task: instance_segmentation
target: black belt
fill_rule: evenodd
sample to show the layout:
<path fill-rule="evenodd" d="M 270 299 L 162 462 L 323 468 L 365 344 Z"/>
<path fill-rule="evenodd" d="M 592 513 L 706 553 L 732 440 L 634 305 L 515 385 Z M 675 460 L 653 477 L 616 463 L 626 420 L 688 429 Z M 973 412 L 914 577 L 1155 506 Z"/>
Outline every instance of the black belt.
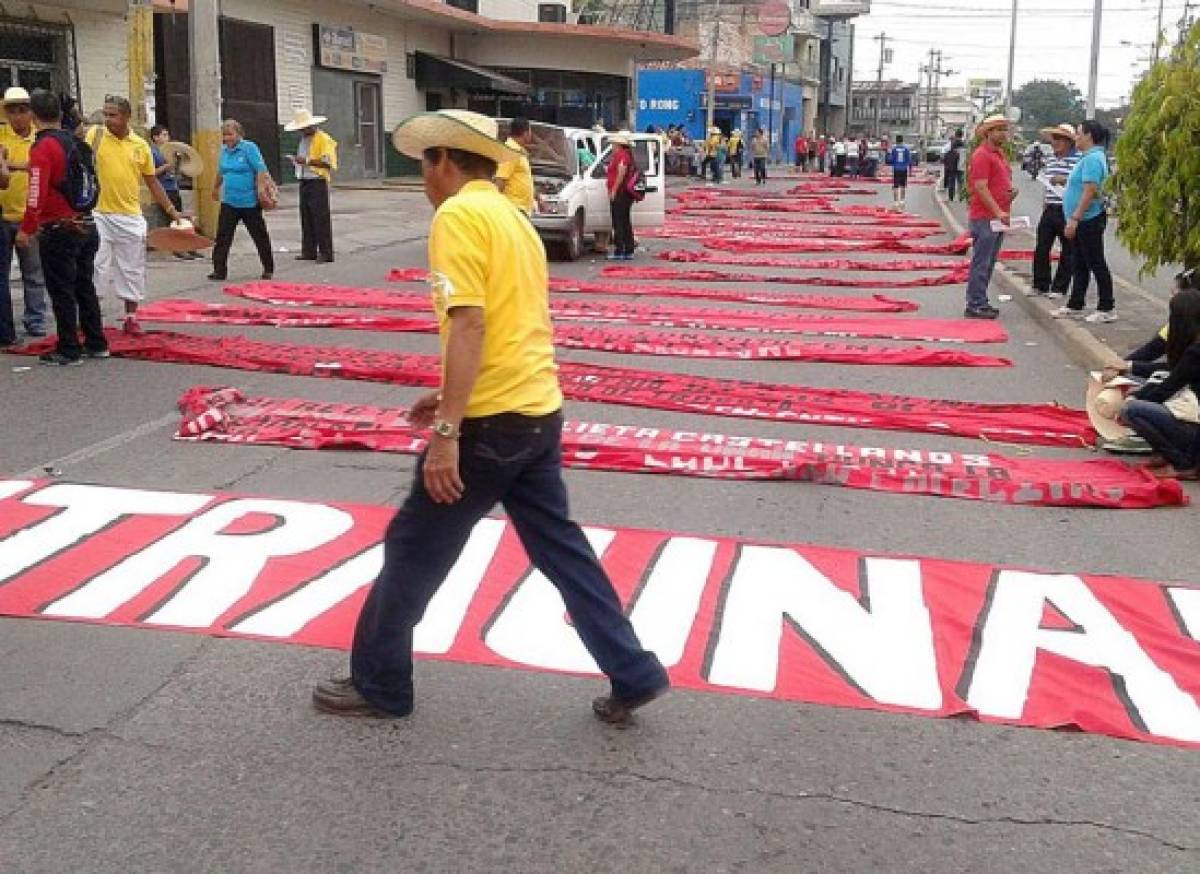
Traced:
<path fill-rule="evenodd" d="M 561 409 L 551 413 L 539 416 L 529 416 L 513 412 L 508 412 L 482 417 L 463 418 L 460 428 L 464 434 L 492 431 L 514 433 L 537 432 L 561 419 Z"/>

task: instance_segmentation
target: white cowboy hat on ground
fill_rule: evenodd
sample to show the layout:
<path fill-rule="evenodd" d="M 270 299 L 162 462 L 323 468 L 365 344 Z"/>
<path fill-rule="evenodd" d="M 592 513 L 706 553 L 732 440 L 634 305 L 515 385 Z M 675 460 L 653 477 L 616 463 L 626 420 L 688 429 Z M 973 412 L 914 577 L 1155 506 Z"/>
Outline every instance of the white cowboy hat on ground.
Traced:
<path fill-rule="evenodd" d="M 486 157 L 499 163 L 511 162 L 521 157 L 520 153 L 506 146 L 498 140 L 499 129 L 496 120 L 474 112 L 454 108 L 416 114 L 400 123 L 393 132 L 392 140 L 397 152 L 420 161 L 426 149 L 435 148 L 457 149 Z"/>
<path fill-rule="evenodd" d="M 284 129 L 288 132 L 295 132 L 324 123 L 328 119 L 324 116 L 314 115 L 307 109 L 299 109 L 295 111 L 293 120 L 285 125 Z"/>
<path fill-rule="evenodd" d="M 160 148 L 166 162 L 170 165 L 177 166 L 179 173 L 190 178 L 196 178 L 203 172 L 204 164 L 203 160 L 198 152 L 188 144 L 180 141 L 169 141 Z"/>
<path fill-rule="evenodd" d="M 1074 141 L 1076 134 L 1075 128 L 1071 124 L 1064 123 L 1056 126 L 1043 128 L 1039 132 L 1042 136 L 1049 137 L 1059 137 Z"/>
<path fill-rule="evenodd" d="M 1120 441 L 1135 436 L 1133 430 L 1120 422 L 1118 418 L 1128 390 L 1139 385 L 1135 381 L 1119 377 L 1103 383 L 1100 372 L 1094 372 L 1089 379 L 1086 398 L 1086 412 L 1093 427 L 1105 442 Z"/>
<path fill-rule="evenodd" d="M 27 90 L 21 87 L 10 87 L 4 92 L 3 103 L 6 106 L 12 104 L 29 104 L 32 100 Z"/>
<path fill-rule="evenodd" d="M 186 219 L 180 219 L 173 222 L 168 226 L 157 228 L 148 233 L 148 242 L 151 248 L 160 251 L 174 252 L 191 251 L 212 247 L 215 242 L 197 233 L 191 222 Z"/>

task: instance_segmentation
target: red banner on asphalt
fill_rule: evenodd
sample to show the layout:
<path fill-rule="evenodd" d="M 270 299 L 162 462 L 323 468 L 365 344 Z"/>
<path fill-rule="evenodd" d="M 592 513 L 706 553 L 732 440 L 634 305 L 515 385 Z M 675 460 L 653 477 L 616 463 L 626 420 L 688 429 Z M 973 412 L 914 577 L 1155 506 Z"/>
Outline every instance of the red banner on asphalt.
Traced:
<path fill-rule="evenodd" d="M 938 342 L 1005 342 L 1008 336 L 999 322 L 959 319 L 886 318 L 874 316 L 850 317 L 782 312 L 748 312 L 731 309 L 701 308 L 651 304 L 632 304 L 604 301 L 581 301 L 558 298 L 550 301 L 551 317 L 557 321 L 582 321 L 667 327 L 745 331 L 759 333 L 780 333 Z M 226 288 L 227 294 L 268 303 L 295 306 L 321 306 L 412 311 L 429 310 L 426 296 L 383 289 L 274 283 L 251 283 Z M 164 301 L 164 310 L 181 310 L 187 305 L 215 309 L 218 305 Z"/>
<path fill-rule="evenodd" d="M 836 258 L 786 258 L 777 256 L 688 249 L 672 249 L 658 252 L 655 257 L 661 260 L 679 263 L 727 264 L 762 267 L 778 267 L 790 269 L 797 269 L 878 272 L 961 271 L 969 268 L 969 262 L 961 259 L 883 259 L 879 260 Z"/>
<path fill-rule="evenodd" d="M 1161 479 L 1142 468 L 1111 459 L 1059 460 L 1006 457 L 998 454 L 862 447 L 816 441 L 748 437 L 623 425 L 570 421 L 564 424 L 563 461 L 570 467 L 617 472 L 663 474 L 735 480 L 795 480 L 850 488 L 1016 504 L 1133 509 L 1187 504 L 1187 500 L 1178 481 Z M 181 396 L 178 439 L 281 446 L 300 449 L 358 449 L 415 454 L 425 447 L 425 430 L 410 427 L 404 409 L 320 402 L 296 398 L 247 397 L 234 388 L 195 387 Z"/>
<path fill-rule="evenodd" d="M 805 285 L 817 285 L 831 287 L 872 288 L 884 285 L 890 288 L 914 288 L 961 284 L 967 280 L 968 267 L 957 268 L 953 271 L 934 275 L 908 277 L 900 279 L 868 277 L 864 278 L 820 275 L 800 276 L 785 274 L 762 274 L 710 269 L 684 269 L 654 266 L 633 267 L 612 265 L 604 267 L 601 271 L 603 277 L 629 279 L 710 282 L 754 282 Z"/>
<path fill-rule="evenodd" d="M 558 367 L 564 394 L 574 400 L 733 417 L 888 430 L 904 430 L 990 439 L 994 441 L 1079 447 L 1092 445 L 1097 437 L 1084 412 L 1050 404 L 994 404 L 730 379 L 630 368 L 563 362 Z M 113 330 L 107 333 L 113 355 L 131 359 L 430 387 L 441 384 L 440 362 L 436 356 L 339 346 L 318 346 L 254 341 L 243 337 L 213 337 L 154 331 L 135 337 Z M 18 354 L 37 355 L 54 347 L 52 339 L 12 350 Z"/>
<path fill-rule="evenodd" d="M 1200 748 L 1200 586 L 1074 573 L 1054 573 L 937 559 L 614 527 L 587 527 L 586 531 L 644 644 L 658 655 L 678 688 L 937 717 L 968 716 L 990 722 L 1087 731 L 1150 742 Z M 366 592 L 382 566 L 381 540 L 394 508 L 209 493 L 161 492 L 96 485 L 0 480 L 0 614 L 255 639 L 346 650 Z M 598 671 L 565 616 L 563 601 L 546 577 L 534 572 L 509 521 L 488 517 L 474 529 L 458 562 L 415 630 L 414 647 L 421 657 L 508 668 L 594 675 Z"/>

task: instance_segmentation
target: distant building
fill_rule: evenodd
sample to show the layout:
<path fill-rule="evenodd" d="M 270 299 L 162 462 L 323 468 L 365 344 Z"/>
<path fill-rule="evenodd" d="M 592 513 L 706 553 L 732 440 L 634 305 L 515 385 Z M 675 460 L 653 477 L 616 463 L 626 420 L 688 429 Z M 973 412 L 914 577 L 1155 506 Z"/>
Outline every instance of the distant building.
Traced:
<path fill-rule="evenodd" d="M 919 133 L 918 84 L 886 79 L 881 84 L 873 80 L 854 82 L 848 130 L 852 136 L 886 136 L 893 139 L 898 133 L 911 137 Z"/>

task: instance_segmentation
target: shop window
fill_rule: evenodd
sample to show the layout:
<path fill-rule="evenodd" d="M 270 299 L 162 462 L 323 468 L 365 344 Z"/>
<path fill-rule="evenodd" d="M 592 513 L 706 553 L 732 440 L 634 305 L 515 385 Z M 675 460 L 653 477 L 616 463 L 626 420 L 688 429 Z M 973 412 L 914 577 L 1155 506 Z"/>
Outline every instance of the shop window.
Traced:
<path fill-rule="evenodd" d="M 28 90 L 39 88 L 60 92 L 74 93 L 74 74 L 68 60 L 71 56 L 70 43 L 72 35 L 68 27 L 29 23 L 24 21 L 0 18 L 0 88 L 20 86 Z"/>
<path fill-rule="evenodd" d="M 446 0 L 446 4 L 452 7 L 478 15 L 478 0 Z"/>
<path fill-rule="evenodd" d="M 538 3 L 538 21 L 542 23 L 565 23 L 567 19 L 566 12 L 566 6 L 559 3 Z"/>

